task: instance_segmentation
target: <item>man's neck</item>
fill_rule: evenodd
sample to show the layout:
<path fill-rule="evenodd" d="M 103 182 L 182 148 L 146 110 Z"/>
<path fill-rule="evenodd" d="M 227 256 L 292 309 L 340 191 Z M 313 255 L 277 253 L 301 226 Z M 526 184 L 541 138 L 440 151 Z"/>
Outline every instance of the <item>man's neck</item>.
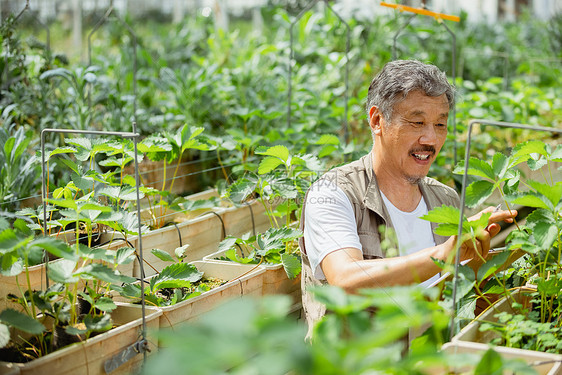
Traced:
<path fill-rule="evenodd" d="M 410 212 L 416 209 L 422 197 L 421 192 L 417 183 L 413 183 L 405 178 L 400 176 L 395 175 L 380 163 L 377 163 L 373 153 L 373 169 L 377 179 L 377 183 L 380 190 L 393 205 L 398 209 L 405 212 Z"/>

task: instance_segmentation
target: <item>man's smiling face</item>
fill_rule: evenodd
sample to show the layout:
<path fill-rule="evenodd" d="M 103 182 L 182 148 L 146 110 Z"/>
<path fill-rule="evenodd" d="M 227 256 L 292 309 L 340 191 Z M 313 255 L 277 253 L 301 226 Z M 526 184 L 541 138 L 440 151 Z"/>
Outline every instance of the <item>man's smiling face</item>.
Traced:
<path fill-rule="evenodd" d="M 374 131 L 379 135 L 376 147 L 382 149 L 382 165 L 393 175 L 398 178 L 403 178 L 412 183 L 416 183 L 427 175 L 430 167 L 445 142 L 447 134 L 447 122 L 449 107 L 447 99 L 445 94 L 435 97 L 428 96 L 419 91 L 413 91 L 407 95 L 405 99 L 395 105 L 390 123 L 386 122 L 385 118 L 380 118 L 379 128 Z"/>

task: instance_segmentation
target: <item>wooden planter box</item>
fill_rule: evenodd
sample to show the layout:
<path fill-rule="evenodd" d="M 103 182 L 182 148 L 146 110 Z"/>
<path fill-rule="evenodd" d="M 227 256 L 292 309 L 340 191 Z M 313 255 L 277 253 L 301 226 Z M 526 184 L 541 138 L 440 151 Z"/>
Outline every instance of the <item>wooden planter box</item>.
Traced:
<path fill-rule="evenodd" d="M 162 223 L 166 224 L 170 223 L 174 223 L 178 224 L 188 220 L 192 220 L 208 212 L 220 210 L 222 208 L 232 207 L 224 200 L 220 202 L 220 206 L 211 208 L 205 208 L 189 211 L 177 211 L 157 205 L 155 205 L 151 208 L 147 207 L 148 203 L 146 203 L 141 211 L 141 218 L 142 224 L 146 225 L 152 228 L 157 226 Z M 186 199 L 191 201 L 204 200 L 208 200 L 212 198 L 219 198 L 219 195 L 216 189 L 209 189 L 198 193 L 187 196 Z"/>
<path fill-rule="evenodd" d="M 228 281 L 227 283 L 204 293 L 171 306 L 160 307 L 163 313 L 160 319 L 160 328 L 173 328 L 181 324 L 194 319 L 207 312 L 230 299 L 250 295 L 258 296 L 262 295 L 263 285 L 263 279 L 265 271 L 263 268 L 248 265 L 232 264 L 223 264 L 200 261 L 196 261 L 191 263 L 196 266 L 198 270 L 203 271 L 205 276 L 213 277 Z M 114 299 L 124 302 L 129 300 L 119 296 L 115 296 Z"/>
<path fill-rule="evenodd" d="M 300 274 L 294 279 L 289 279 L 282 264 L 263 264 L 259 266 L 265 269 L 263 292 L 264 295 L 275 295 L 279 294 L 284 295 L 289 295 L 292 299 L 294 308 L 298 308 L 302 303 L 301 280 Z M 226 260 L 221 260 L 224 256 L 225 251 L 219 251 L 203 257 L 203 259 L 208 262 L 226 264 L 239 264 L 235 262 Z M 236 249 L 241 257 L 240 249 Z"/>
<path fill-rule="evenodd" d="M 166 165 L 166 172 L 164 175 L 164 165 L 162 161 L 155 162 L 145 158 L 138 166 L 141 179 L 144 186 L 158 189 L 162 189 L 163 180 L 165 175 L 167 180 L 166 183 L 166 189 L 169 190 L 171 179 L 174 175 L 176 167 L 176 161 Z M 201 168 L 200 164 L 190 163 L 191 160 L 184 158 L 180 164 L 175 179 L 172 192 L 180 195 L 186 191 L 197 191 L 202 189 L 201 182 L 199 173 Z M 134 167 L 132 164 L 125 167 L 123 173 L 129 175 L 135 176 Z"/>
<path fill-rule="evenodd" d="M 551 354 L 539 352 L 520 349 L 501 347 L 496 346 L 492 348 L 504 359 L 524 359 L 529 365 L 538 364 L 533 367 L 539 375 L 553 375 L 562 374 L 562 364 L 559 362 L 552 362 L 553 358 Z M 480 343 L 457 341 L 445 344 L 442 348 L 442 351 L 451 354 L 464 354 L 469 353 L 482 354 L 488 350 L 490 346 L 486 344 Z M 468 373 L 474 368 L 460 368 L 448 369 L 458 373 Z M 430 372 L 437 374 L 449 373 L 442 369 L 438 370 L 440 371 Z"/>
<path fill-rule="evenodd" d="M 13 294 L 21 297 L 20 290 L 18 286 L 18 281 L 24 292 L 27 288 L 27 283 L 25 273 L 18 274 L 16 281 L 16 276 L 6 276 L 0 275 L 0 311 L 10 307 L 18 310 L 22 310 L 22 306 L 6 301 L 7 294 Z M 29 267 L 30 282 L 32 290 L 42 290 L 46 289 L 46 271 L 45 264 L 41 264 Z M 124 265 L 119 265 L 116 269 L 123 275 L 133 277 L 134 262 Z M 115 240 L 108 244 L 101 247 L 103 249 L 116 250 L 120 248 L 129 246 L 125 241 Z M 73 231 L 66 231 L 61 233 L 56 237 L 70 244 L 75 243 L 75 235 Z M 101 234 L 101 243 L 106 242 L 116 238 L 122 238 L 121 234 L 117 232 L 106 232 Z M 60 262 L 59 258 L 48 263 Z M 131 243 L 135 246 L 137 244 Z"/>
<path fill-rule="evenodd" d="M 498 320 L 493 316 L 499 312 L 505 312 L 514 313 L 511 305 L 512 301 L 502 298 L 490 308 L 484 312 L 460 331 L 457 335 L 453 337 L 452 342 L 454 344 L 464 345 L 468 343 L 477 348 L 489 348 L 488 343 L 493 339 L 498 337 L 496 333 L 492 331 L 481 332 L 479 329 L 480 325 L 480 321 L 495 322 Z M 496 346 L 494 346 L 494 350 L 497 350 L 500 354 L 504 355 L 515 358 L 521 358 L 525 359 L 529 362 L 533 362 L 535 358 L 540 358 L 541 361 L 558 361 L 557 365 L 546 372 L 540 372 L 546 374 L 562 374 L 562 355 L 550 353 L 546 353 L 529 350 Z M 530 304 L 528 297 L 520 290 L 511 294 L 515 301 L 525 306 Z"/>
<path fill-rule="evenodd" d="M 105 362 L 133 344 L 139 339 L 142 326 L 142 314 L 141 307 L 124 304 L 119 304 L 112 314 L 112 318 L 117 327 L 109 331 L 91 338 L 81 343 L 76 343 L 40 358 L 27 363 L 1 364 L 5 367 L 18 369 L 20 374 L 27 374 L 31 375 L 42 374 L 71 375 L 80 374 L 96 375 L 106 374 L 104 367 Z M 152 354 L 158 349 L 156 334 L 159 323 L 159 319 L 162 314 L 162 310 L 151 308 L 146 308 L 147 341 Z M 110 374 L 129 374 L 139 369 L 142 364 L 143 355 L 138 354 Z"/>
<path fill-rule="evenodd" d="M 151 250 L 155 248 L 165 251 L 174 256 L 174 250 L 181 245 L 190 245 L 187 252 L 186 261 L 200 260 L 205 256 L 216 251 L 221 240 L 227 235 L 240 236 L 253 230 L 257 232 L 266 230 L 271 226 L 262 205 L 255 200 L 246 205 L 221 208 L 192 219 L 188 219 L 180 223 L 144 233 L 142 237 L 143 257 L 145 262 L 144 266 L 145 276 L 150 276 L 162 270 L 167 264 L 151 254 Z M 140 266 L 136 261 L 132 276 L 141 277 Z M 134 236 L 131 240 L 136 242 L 138 237 Z"/>

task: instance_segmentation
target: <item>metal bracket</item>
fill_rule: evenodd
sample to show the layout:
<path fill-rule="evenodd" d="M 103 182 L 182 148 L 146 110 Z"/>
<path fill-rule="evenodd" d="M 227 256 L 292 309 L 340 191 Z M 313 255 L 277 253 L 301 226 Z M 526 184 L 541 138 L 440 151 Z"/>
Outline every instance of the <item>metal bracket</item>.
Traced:
<path fill-rule="evenodd" d="M 144 354 L 150 351 L 147 340 L 143 339 L 136 342 L 123 350 L 104 363 L 104 371 L 108 374 L 114 371 L 119 367 L 132 359 L 139 354 Z"/>

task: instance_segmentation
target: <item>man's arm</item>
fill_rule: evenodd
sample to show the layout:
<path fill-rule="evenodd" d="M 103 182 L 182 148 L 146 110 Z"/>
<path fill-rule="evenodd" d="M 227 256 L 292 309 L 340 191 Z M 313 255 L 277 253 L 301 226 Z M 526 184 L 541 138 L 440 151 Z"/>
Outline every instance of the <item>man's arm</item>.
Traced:
<path fill-rule="evenodd" d="M 372 288 L 396 285 L 407 285 L 425 281 L 442 270 L 433 262 L 432 258 L 448 261 L 452 261 L 456 247 L 456 236 L 453 236 L 443 244 L 431 247 L 406 256 L 371 260 L 364 260 L 362 252 L 355 248 L 343 248 L 332 252 L 325 256 L 321 263 L 321 267 L 329 284 L 339 286 L 350 292 L 363 288 Z M 470 240 L 461 244 L 460 253 L 461 260 L 475 259 L 480 258 L 477 253 L 486 259 L 490 246 L 490 239 L 500 231 L 500 226 L 496 223 L 502 221 L 512 221 L 513 217 L 517 215 L 516 211 L 500 211 L 491 215 L 487 229 L 477 236 L 475 246 Z M 487 209 L 482 212 L 488 212 L 492 209 Z"/>

